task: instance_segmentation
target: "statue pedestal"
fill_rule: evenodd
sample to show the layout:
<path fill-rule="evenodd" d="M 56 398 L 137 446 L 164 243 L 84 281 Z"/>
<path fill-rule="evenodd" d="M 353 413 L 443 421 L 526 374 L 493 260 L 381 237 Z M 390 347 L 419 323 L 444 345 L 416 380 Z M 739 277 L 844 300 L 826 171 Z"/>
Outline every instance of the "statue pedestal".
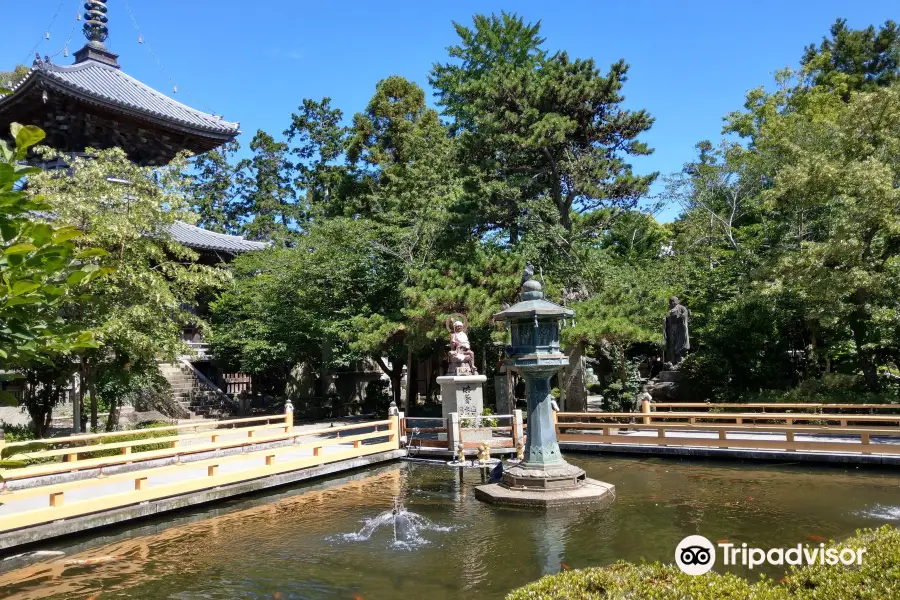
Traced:
<path fill-rule="evenodd" d="M 655 402 L 675 402 L 685 400 L 681 382 L 683 377 L 682 371 L 672 370 L 665 370 L 660 372 L 654 380 L 651 380 L 650 392 Z"/>
<path fill-rule="evenodd" d="M 437 382 L 441 386 L 442 416 L 445 420 L 449 417 L 450 413 L 457 413 L 460 419 L 466 419 L 481 416 L 483 411 L 483 387 L 488 377 L 481 375 L 466 375 L 464 376 L 445 376 L 437 378 Z"/>

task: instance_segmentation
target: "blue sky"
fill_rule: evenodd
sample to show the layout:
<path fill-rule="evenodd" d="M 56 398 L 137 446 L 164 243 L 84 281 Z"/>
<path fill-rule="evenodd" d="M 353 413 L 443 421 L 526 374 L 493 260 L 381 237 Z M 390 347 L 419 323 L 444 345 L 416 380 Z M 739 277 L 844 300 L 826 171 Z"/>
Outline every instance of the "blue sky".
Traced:
<path fill-rule="evenodd" d="M 632 66 L 624 92 L 628 108 L 646 108 L 657 120 L 644 139 L 657 151 L 634 162 L 637 172 L 675 172 L 692 157 L 697 140 L 719 138 L 723 115 L 740 107 L 747 89 L 770 84 L 774 70 L 797 64 L 805 46 L 822 38 L 837 17 L 845 17 L 856 28 L 900 18 L 897 0 L 782 0 L 778 1 L 642 0 L 480 1 L 384 0 L 380 2 L 259 0 L 251 3 L 232 0 L 110 0 L 110 43 L 126 72 L 168 94 L 177 82 L 180 101 L 242 123 L 242 145 L 246 146 L 258 128 L 277 135 L 287 127 L 290 114 L 304 98 L 329 96 L 348 116 L 364 108 L 379 79 L 398 73 L 427 88 L 427 76 L 433 62 L 446 60 L 446 47 L 457 40 L 451 21 L 468 23 L 476 12 L 515 11 L 530 21 L 540 20 L 549 49 L 565 49 L 574 57 L 593 57 L 603 68 L 622 57 Z M 15 14 L 15 27 L 6 26 L 0 51 L 0 69 L 7 70 L 24 60 L 35 43 L 41 55 L 58 53 L 77 24 L 69 45 L 70 59 L 59 54 L 53 62 L 71 63 L 71 53 L 85 43 L 74 16 L 81 10 L 82 0 L 31 0 Z M 126 5 L 130 7 L 146 42 L 142 47 Z M 673 206 L 659 216 L 668 221 L 676 212 Z M 56 13 L 49 42 L 43 37 Z"/>

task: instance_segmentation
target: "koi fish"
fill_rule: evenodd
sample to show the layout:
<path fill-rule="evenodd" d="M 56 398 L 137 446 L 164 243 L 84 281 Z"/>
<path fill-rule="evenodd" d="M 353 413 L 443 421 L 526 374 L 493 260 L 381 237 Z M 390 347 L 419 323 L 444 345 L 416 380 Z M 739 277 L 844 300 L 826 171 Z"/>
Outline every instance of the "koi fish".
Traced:
<path fill-rule="evenodd" d="M 716 542 L 719 544 L 725 544 L 730 543 L 728 539 L 721 539 Z"/>
<path fill-rule="evenodd" d="M 753 497 L 752 496 L 748 496 L 748 500 L 752 501 L 753 499 Z"/>
<path fill-rule="evenodd" d="M 818 542 L 827 542 L 828 540 L 824 537 L 812 534 L 807 534 L 807 538 L 813 541 Z"/>
<path fill-rule="evenodd" d="M 569 566 L 564 563 L 561 562 L 560 565 L 563 571 L 564 570 L 569 570 Z"/>

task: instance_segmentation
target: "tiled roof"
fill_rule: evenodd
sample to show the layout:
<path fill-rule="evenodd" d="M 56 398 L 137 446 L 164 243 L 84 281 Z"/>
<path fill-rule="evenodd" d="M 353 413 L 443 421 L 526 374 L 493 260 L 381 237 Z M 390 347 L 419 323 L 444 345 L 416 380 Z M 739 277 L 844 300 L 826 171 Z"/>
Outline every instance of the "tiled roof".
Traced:
<path fill-rule="evenodd" d="M 261 250 L 268 247 L 268 243 L 245 240 L 242 236 L 236 236 L 212 232 L 177 220 L 170 228 L 170 232 L 175 240 L 185 246 L 196 249 L 226 252 L 233 254 L 256 250 Z"/>
<path fill-rule="evenodd" d="M 42 78 L 50 85 L 63 91 L 83 96 L 98 102 L 116 105 L 148 117 L 179 124 L 193 129 L 218 135 L 227 134 L 234 135 L 239 132 L 239 123 L 228 122 L 218 116 L 205 113 L 189 107 L 157 91 L 114 67 L 95 60 L 88 60 L 68 67 L 45 62 L 36 64 L 25 78 L 14 87 L 10 95 L 0 98 L 0 105 L 14 97 L 17 90 L 36 78 Z"/>

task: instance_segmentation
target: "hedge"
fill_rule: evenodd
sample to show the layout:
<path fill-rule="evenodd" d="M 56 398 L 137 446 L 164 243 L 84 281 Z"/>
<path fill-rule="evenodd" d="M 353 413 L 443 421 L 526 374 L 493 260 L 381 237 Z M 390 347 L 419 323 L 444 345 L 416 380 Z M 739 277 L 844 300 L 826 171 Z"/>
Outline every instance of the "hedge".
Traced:
<path fill-rule="evenodd" d="M 780 583 L 764 577 L 752 583 L 738 575 L 709 573 L 701 576 L 684 575 L 676 566 L 657 563 L 632 564 L 623 561 L 606 567 L 567 571 L 552 575 L 513 591 L 507 596 L 507 600 L 644 600 L 868 600 L 900 598 L 900 530 L 889 525 L 879 529 L 858 531 L 854 537 L 839 543 L 830 542 L 830 546 L 867 548 L 861 566 L 821 565 L 791 567 Z"/>

